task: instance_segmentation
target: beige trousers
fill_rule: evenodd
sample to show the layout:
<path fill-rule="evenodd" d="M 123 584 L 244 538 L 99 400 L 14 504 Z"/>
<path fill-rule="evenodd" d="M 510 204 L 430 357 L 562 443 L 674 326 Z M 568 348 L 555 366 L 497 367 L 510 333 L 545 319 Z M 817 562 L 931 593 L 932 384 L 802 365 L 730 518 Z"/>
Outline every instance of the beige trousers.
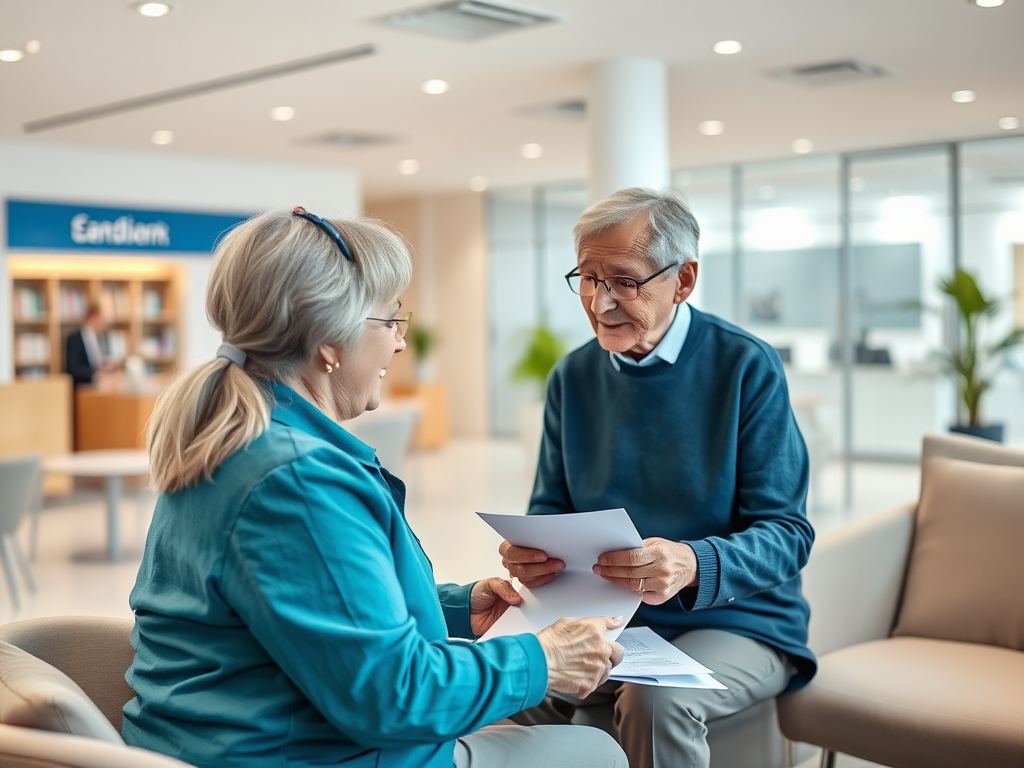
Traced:
<path fill-rule="evenodd" d="M 783 654 L 762 643 L 722 630 L 692 630 L 672 640 L 673 644 L 712 670 L 728 690 L 711 690 L 672 688 L 608 682 L 583 701 L 559 694 L 550 694 L 542 704 L 513 716 L 514 721 L 526 725 L 570 722 L 577 709 L 599 707 L 612 709 L 618 740 L 628 757 L 630 768 L 710 768 L 711 756 L 707 741 L 707 722 L 722 718 L 777 695 L 784 690 L 795 670 Z M 597 716 L 591 720 L 608 719 Z"/>

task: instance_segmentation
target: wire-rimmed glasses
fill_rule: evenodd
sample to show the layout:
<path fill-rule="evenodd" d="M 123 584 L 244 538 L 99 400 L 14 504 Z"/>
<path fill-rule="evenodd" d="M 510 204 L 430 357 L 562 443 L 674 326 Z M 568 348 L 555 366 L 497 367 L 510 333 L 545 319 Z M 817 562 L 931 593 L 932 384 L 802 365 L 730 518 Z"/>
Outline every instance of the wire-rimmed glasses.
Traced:
<path fill-rule="evenodd" d="M 385 318 L 367 317 L 366 320 L 371 320 L 383 323 L 389 326 L 395 332 L 396 336 L 400 339 L 404 338 L 408 330 L 413 312 L 407 311 L 405 312 L 398 312 L 390 318 Z"/>
<path fill-rule="evenodd" d="M 603 284 L 608 294 L 617 301 L 629 302 L 636 299 L 642 286 L 672 268 L 678 266 L 678 261 L 665 267 L 646 278 L 640 279 L 628 276 L 616 275 L 611 275 L 602 280 L 590 275 L 583 275 L 575 268 L 565 275 L 566 282 L 573 293 L 588 298 L 595 295 L 599 284 Z"/>

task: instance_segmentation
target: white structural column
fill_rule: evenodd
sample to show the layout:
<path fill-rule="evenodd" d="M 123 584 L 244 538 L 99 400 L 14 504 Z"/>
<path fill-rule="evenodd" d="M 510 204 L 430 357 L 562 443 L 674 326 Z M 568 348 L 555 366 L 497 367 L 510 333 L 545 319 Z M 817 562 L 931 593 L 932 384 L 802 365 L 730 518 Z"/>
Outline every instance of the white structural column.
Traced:
<path fill-rule="evenodd" d="M 590 128 L 590 200 L 595 202 L 620 189 L 639 186 L 661 189 L 669 185 L 668 110 L 667 64 L 655 59 L 625 58 L 606 61 L 593 65 L 590 77 L 590 92 L 587 109 Z"/>

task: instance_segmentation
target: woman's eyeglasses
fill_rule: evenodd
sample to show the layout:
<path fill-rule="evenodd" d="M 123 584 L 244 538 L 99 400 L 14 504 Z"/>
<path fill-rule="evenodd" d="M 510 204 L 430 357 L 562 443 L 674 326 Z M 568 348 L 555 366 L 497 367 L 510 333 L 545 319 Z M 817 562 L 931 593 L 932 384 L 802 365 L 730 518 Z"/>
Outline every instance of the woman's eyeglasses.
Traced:
<path fill-rule="evenodd" d="M 351 248 L 334 225 L 328 221 L 314 214 L 309 213 L 302 207 L 295 207 L 292 211 L 292 215 L 303 218 L 313 223 L 326 233 L 338 247 L 347 260 L 356 263 Z"/>
<path fill-rule="evenodd" d="M 393 330 L 398 338 L 401 339 L 405 337 L 412 316 L 412 312 L 399 312 L 390 318 L 383 318 L 367 317 L 366 320 L 378 321 L 387 325 Z"/>

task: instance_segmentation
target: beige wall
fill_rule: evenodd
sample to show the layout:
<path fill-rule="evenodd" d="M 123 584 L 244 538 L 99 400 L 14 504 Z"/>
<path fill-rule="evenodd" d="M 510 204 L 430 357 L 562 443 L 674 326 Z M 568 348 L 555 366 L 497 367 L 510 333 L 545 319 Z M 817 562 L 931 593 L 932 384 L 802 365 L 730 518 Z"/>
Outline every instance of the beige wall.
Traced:
<path fill-rule="evenodd" d="M 406 237 L 411 247 L 414 269 L 413 282 L 402 303 L 414 313 L 413 323 L 425 323 L 437 330 L 441 341 L 433 357 L 436 378 L 448 385 L 451 397 L 452 433 L 463 437 L 482 437 L 488 434 L 487 338 L 488 334 L 485 212 L 483 195 L 474 192 L 365 203 L 365 212 L 388 223 Z M 395 381 L 414 381 L 414 360 L 411 352 L 398 357 L 389 370 L 389 378 Z"/>

